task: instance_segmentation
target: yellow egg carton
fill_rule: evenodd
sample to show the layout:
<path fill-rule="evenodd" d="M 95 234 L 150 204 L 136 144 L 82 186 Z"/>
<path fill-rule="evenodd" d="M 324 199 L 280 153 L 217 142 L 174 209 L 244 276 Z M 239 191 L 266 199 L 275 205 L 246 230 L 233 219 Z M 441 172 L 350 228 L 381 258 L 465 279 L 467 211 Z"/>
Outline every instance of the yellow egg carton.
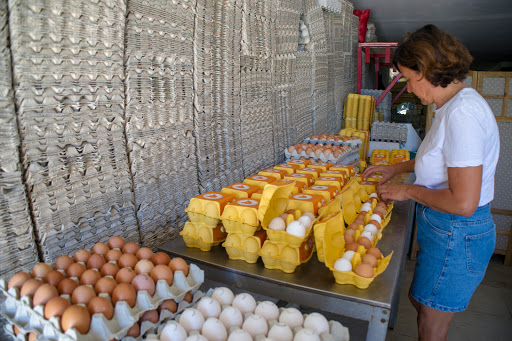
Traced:
<path fill-rule="evenodd" d="M 269 240 L 265 241 L 259 253 L 266 268 L 271 269 L 278 269 L 286 273 L 293 273 L 297 266 L 308 261 L 312 256 L 314 249 L 314 238 L 311 233 L 308 238 L 298 247 L 292 247 L 288 245 L 275 243 Z"/>
<path fill-rule="evenodd" d="M 249 263 L 256 263 L 259 257 L 260 257 L 259 252 L 261 250 L 262 246 L 266 239 L 266 230 L 259 230 L 254 233 L 254 235 L 250 235 L 235 233 L 229 233 L 225 242 L 221 245 L 225 248 L 229 258 L 235 260 L 243 260 Z"/>
<path fill-rule="evenodd" d="M 271 220 L 283 213 L 287 210 L 288 203 L 290 194 L 295 186 L 295 182 L 282 180 L 280 181 L 276 181 L 267 185 L 263 191 L 259 206 L 257 212 L 257 217 L 262 227 L 266 229 Z"/>
<path fill-rule="evenodd" d="M 322 195 L 324 198 L 326 202 L 328 202 L 339 194 L 339 191 L 336 186 L 332 186 L 316 185 L 316 184 L 307 188 L 302 192 L 306 194 L 311 194 Z"/>
<path fill-rule="evenodd" d="M 316 182 L 322 171 L 323 170 L 316 168 L 304 167 L 306 168 L 298 169 L 296 173 L 303 174 L 311 174 Z"/>
<path fill-rule="evenodd" d="M 212 228 L 204 224 L 196 224 L 189 221 L 185 223 L 185 225 L 183 229 L 180 233 L 187 247 L 195 248 L 199 248 L 203 251 L 210 251 L 213 246 L 217 246 L 226 239 L 227 235 L 224 229 L 222 224 L 218 224 L 216 228 Z"/>
<path fill-rule="evenodd" d="M 344 185 L 344 178 L 327 176 L 325 177 L 321 176 L 315 181 L 315 185 L 329 186 L 333 186 L 337 188 L 340 192 Z"/>
<path fill-rule="evenodd" d="M 208 192 L 192 198 L 187 208 L 185 209 L 191 222 L 195 224 L 202 224 L 214 229 L 219 224 L 221 215 L 222 215 L 224 207 L 230 202 L 236 199 L 234 195 L 228 193 Z"/>
<path fill-rule="evenodd" d="M 284 178 L 288 173 L 287 171 L 275 169 L 273 168 L 268 168 L 259 172 L 258 175 L 261 175 L 269 177 L 274 177 L 276 181 L 277 180 L 280 180 Z"/>
<path fill-rule="evenodd" d="M 303 168 L 307 167 L 310 162 L 309 160 L 299 159 L 293 159 L 289 161 L 286 163 L 293 165 L 297 165 L 301 168 Z"/>
<path fill-rule="evenodd" d="M 295 173 L 296 173 L 297 170 L 301 168 L 300 165 L 284 163 L 283 163 L 274 167 L 275 169 L 287 171 L 288 175 Z"/>
<path fill-rule="evenodd" d="M 221 193 L 225 193 L 234 195 L 236 199 L 251 198 L 252 194 L 261 189 L 257 186 L 240 183 L 236 183 L 229 186 L 222 188 Z"/>
<path fill-rule="evenodd" d="M 318 211 L 319 215 L 319 219 L 323 219 L 328 215 L 334 213 L 336 213 L 342 211 L 342 195 L 339 195 L 327 202 L 325 206 L 321 207 Z"/>
<path fill-rule="evenodd" d="M 227 233 L 235 233 L 251 235 L 261 228 L 259 218 L 258 220 L 257 214 L 260 203 L 260 199 L 249 198 L 251 199 L 242 199 L 236 200 L 228 204 L 224 209 L 224 211 L 221 217 L 222 223 Z"/>
<path fill-rule="evenodd" d="M 346 175 L 344 171 L 336 170 L 332 170 L 332 166 L 328 171 L 322 172 L 320 175 L 320 177 L 338 177 L 343 179 L 343 183 L 345 184 L 347 183 L 349 178 Z"/>
<path fill-rule="evenodd" d="M 363 172 L 367 167 L 367 162 L 361 159 L 361 160 L 358 161 L 357 165 L 359 172 Z"/>
<path fill-rule="evenodd" d="M 355 168 L 355 166 L 353 165 L 336 164 L 329 168 L 329 170 L 344 171 L 346 175 L 346 178 L 349 179 L 356 175 Z"/>
<path fill-rule="evenodd" d="M 298 173 L 294 173 L 284 177 L 284 179 L 285 179 L 302 183 L 307 187 L 311 186 L 314 182 L 314 176 L 311 174 Z"/>
<path fill-rule="evenodd" d="M 287 210 L 288 209 L 300 210 L 302 212 L 308 212 L 312 213 L 315 217 L 318 216 L 318 209 L 326 204 L 324 197 L 320 195 L 300 193 L 300 194 L 293 195 L 289 198 Z"/>
<path fill-rule="evenodd" d="M 410 153 L 408 150 L 402 149 L 392 149 L 391 151 L 390 162 L 393 164 L 395 164 L 408 161 L 410 160 Z"/>
<path fill-rule="evenodd" d="M 383 176 L 379 173 L 375 173 L 377 174 L 373 174 L 367 178 L 366 179 L 367 182 L 372 182 L 376 184 L 380 182 L 383 178 Z"/>
<path fill-rule="evenodd" d="M 315 168 L 319 169 L 323 172 L 324 172 L 330 169 L 333 165 L 332 163 L 327 163 L 319 161 L 320 162 L 310 162 L 308 165 L 309 168 Z"/>
<path fill-rule="evenodd" d="M 305 188 L 307 187 L 306 184 L 306 183 L 288 179 L 284 179 L 279 181 L 280 182 L 294 183 L 294 188 L 293 186 L 292 190 L 291 194 L 295 194 L 302 193 Z M 275 183 L 270 183 L 273 184 Z"/>
<path fill-rule="evenodd" d="M 267 233 L 268 240 L 274 243 L 287 245 L 293 247 L 299 247 L 304 241 L 308 239 L 310 235 L 313 230 L 314 225 L 318 219 L 315 219 L 310 227 L 306 231 L 305 235 L 302 237 L 296 236 L 289 233 L 284 230 L 272 230 L 268 228 L 265 228 Z M 293 221 L 298 219 L 302 216 L 302 212 L 299 210 L 295 210 L 294 214 L 289 214 L 286 220 L 286 225 Z"/>
<path fill-rule="evenodd" d="M 367 181 L 362 181 L 358 184 L 360 184 L 360 186 L 366 190 L 366 192 L 370 194 L 376 192 L 376 184 L 375 182 Z"/>
<path fill-rule="evenodd" d="M 325 263 L 324 246 L 324 236 L 326 227 L 328 226 L 335 225 L 331 228 L 338 229 L 343 232 L 345 231 L 345 226 L 343 216 L 343 214 L 340 210 L 339 212 L 331 213 L 321 220 L 314 225 L 314 236 L 317 254 L 318 260 Z"/>
<path fill-rule="evenodd" d="M 390 154 L 389 150 L 381 149 L 374 149 L 372 152 L 370 159 L 370 163 L 374 165 L 375 164 L 389 164 L 391 160 L 390 159 Z"/>
<path fill-rule="evenodd" d="M 256 186 L 263 190 L 266 185 L 270 183 L 275 181 L 275 177 L 269 177 L 261 175 L 254 175 L 249 177 L 244 180 L 243 181 L 244 184 Z"/>

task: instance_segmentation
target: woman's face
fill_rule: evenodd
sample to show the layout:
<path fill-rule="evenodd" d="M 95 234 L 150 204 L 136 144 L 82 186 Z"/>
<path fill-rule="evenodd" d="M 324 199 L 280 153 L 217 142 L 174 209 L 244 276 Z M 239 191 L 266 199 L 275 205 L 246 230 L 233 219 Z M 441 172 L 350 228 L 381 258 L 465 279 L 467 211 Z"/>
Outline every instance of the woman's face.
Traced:
<path fill-rule="evenodd" d="M 428 105 L 434 103 L 433 92 L 432 90 L 435 88 L 420 72 L 413 70 L 400 64 L 398 64 L 399 69 L 403 76 L 407 81 L 407 91 L 410 93 L 414 93 L 421 101 L 422 105 Z"/>

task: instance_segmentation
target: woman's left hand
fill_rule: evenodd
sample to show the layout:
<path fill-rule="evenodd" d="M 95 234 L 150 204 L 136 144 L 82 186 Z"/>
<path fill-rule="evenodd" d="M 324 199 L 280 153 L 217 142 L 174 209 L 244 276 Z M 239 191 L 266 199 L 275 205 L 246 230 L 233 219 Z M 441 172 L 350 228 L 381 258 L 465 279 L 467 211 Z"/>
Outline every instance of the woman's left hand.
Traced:
<path fill-rule="evenodd" d="M 401 183 L 386 183 L 378 185 L 377 192 L 379 196 L 382 200 L 386 202 L 391 201 L 402 201 L 410 199 L 408 195 L 408 190 L 410 187 L 410 185 Z"/>

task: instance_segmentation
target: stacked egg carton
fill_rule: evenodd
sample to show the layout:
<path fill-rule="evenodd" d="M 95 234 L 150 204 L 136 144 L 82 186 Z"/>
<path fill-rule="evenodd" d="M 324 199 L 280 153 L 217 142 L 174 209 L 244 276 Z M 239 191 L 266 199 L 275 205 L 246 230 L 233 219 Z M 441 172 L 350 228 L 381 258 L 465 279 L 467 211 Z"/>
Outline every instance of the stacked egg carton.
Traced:
<path fill-rule="evenodd" d="M 194 75 L 195 99 L 194 136 L 196 140 L 196 156 L 198 160 L 198 172 L 200 192 L 217 189 L 242 179 L 244 175 L 242 161 L 243 159 L 240 122 L 240 88 L 241 78 L 240 49 L 242 17 L 241 3 L 225 0 L 220 1 L 212 0 L 198 0 L 196 6 L 195 25 L 193 41 L 194 47 Z"/>
<path fill-rule="evenodd" d="M 329 52 L 325 49 L 321 50 L 313 50 L 313 71 L 314 75 L 313 80 L 313 101 L 314 105 L 313 118 L 313 130 L 315 134 L 326 133 L 334 133 L 332 121 L 330 117 L 331 108 L 329 106 L 329 99 L 328 78 L 329 78 L 328 71 L 328 56 Z"/>
<path fill-rule="evenodd" d="M 197 170 L 195 155 L 195 138 L 189 132 L 194 130 L 193 103 L 194 96 L 193 81 L 193 54 L 194 3 L 185 1 L 180 3 L 166 2 L 159 0 L 145 0 L 129 3 L 126 26 L 125 50 L 126 66 L 126 127 L 127 143 L 134 184 L 135 198 L 139 209 L 137 213 L 143 244 L 149 247 L 155 247 L 176 235 L 181 226 L 175 224 L 181 220 L 175 213 L 183 211 L 185 201 L 198 193 Z"/>
<path fill-rule="evenodd" d="M 0 119 L 2 123 L 0 127 L 0 190 L 2 194 L 0 198 L 0 219 L 2 223 L 0 227 L 0 233 L 2 237 L 0 241 L 0 249 L 9 252 L 3 252 L 0 256 L 0 275 L 8 277 L 19 271 L 31 266 L 37 262 L 38 258 L 32 223 L 30 219 L 26 194 L 22 178 L 19 151 L 19 138 L 14 103 L 10 56 L 11 52 L 8 46 L 9 32 L 7 21 L 7 1 L 0 1 Z"/>
<path fill-rule="evenodd" d="M 326 34 L 327 36 L 327 46 L 328 50 L 327 54 L 328 72 L 327 70 L 328 78 L 328 83 L 327 87 L 328 95 L 328 105 L 329 111 L 328 115 L 330 123 L 328 131 L 334 133 L 338 131 L 341 126 L 341 121 L 337 121 L 338 112 L 335 103 L 335 93 L 337 85 L 336 83 L 335 66 L 334 37 L 334 13 L 325 11 L 323 13 Z"/>
<path fill-rule="evenodd" d="M 341 128 L 341 124 L 343 115 L 343 102 L 346 95 L 344 88 L 345 67 L 344 62 L 345 59 L 343 54 L 344 42 L 345 37 L 343 33 L 344 27 L 343 19 L 344 11 L 339 13 L 334 13 L 333 20 L 333 34 L 332 39 L 333 49 L 334 79 L 335 87 L 334 96 L 336 115 L 335 122 L 339 124 L 338 128 Z"/>
<path fill-rule="evenodd" d="M 275 27 L 276 29 L 276 54 L 286 54 L 295 53 L 297 50 L 298 36 L 297 38 L 298 31 L 297 27 L 302 11 L 302 0 L 281 0 L 277 2 L 277 11 Z"/>
<path fill-rule="evenodd" d="M 57 1 L 49 8 L 40 5 L 39 1 L 14 1 L 9 8 L 9 23 L 13 65 L 13 81 L 16 95 L 23 167 L 26 171 L 26 186 L 31 204 L 34 222 L 44 261 L 51 261 L 64 251 L 87 245 L 116 233 L 134 241 L 139 239 L 133 199 L 133 191 L 126 150 L 126 141 L 124 135 L 124 76 L 123 61 L 126 6 L 124 2 L 96 2 L 85 5 L 82 1 Z"/>
<path fill-rule="evenodd" d="M 292 118 L 295 122 L 295 126 L 297 131 L 297 137 L 289 142 L 292 144 L 300 142 L 304 136 L 309 136 L 313 134 L 313 122 L 312 99 L 312 72 L 313 66 L 311 56 L 311 52 L 305 51 L 296 52 L 297 59 L 296 80 L 293 93 L 294 105 L 293 114 Z"/>

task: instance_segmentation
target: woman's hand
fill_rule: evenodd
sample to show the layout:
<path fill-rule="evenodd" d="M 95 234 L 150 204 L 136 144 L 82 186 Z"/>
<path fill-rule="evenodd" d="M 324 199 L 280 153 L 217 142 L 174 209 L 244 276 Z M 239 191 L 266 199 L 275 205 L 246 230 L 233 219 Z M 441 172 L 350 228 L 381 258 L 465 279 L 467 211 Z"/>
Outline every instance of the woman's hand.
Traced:
<path fill-rule="evenodd" d="M 398 174 L 397 170 L 395 166 L 396 165 L 371 165 L 367 168 L 366 168 L 362 175 L 365 179 L 369 177 L 373 174 L 379 172 L 381 173 L 383 177 L 379 183 L 379 185 L 384 183 L 391 179 Z"/>
<path fill-rule="evenodd" d="M 377 188 L 377 192 L 379 196 L 384 202 L 393 201 L 402 201 L 410 199 L 409 193 L 408 191 L 411 185 L 400 183 L 387 183 L 381 184 L 380 182 Z"/>

